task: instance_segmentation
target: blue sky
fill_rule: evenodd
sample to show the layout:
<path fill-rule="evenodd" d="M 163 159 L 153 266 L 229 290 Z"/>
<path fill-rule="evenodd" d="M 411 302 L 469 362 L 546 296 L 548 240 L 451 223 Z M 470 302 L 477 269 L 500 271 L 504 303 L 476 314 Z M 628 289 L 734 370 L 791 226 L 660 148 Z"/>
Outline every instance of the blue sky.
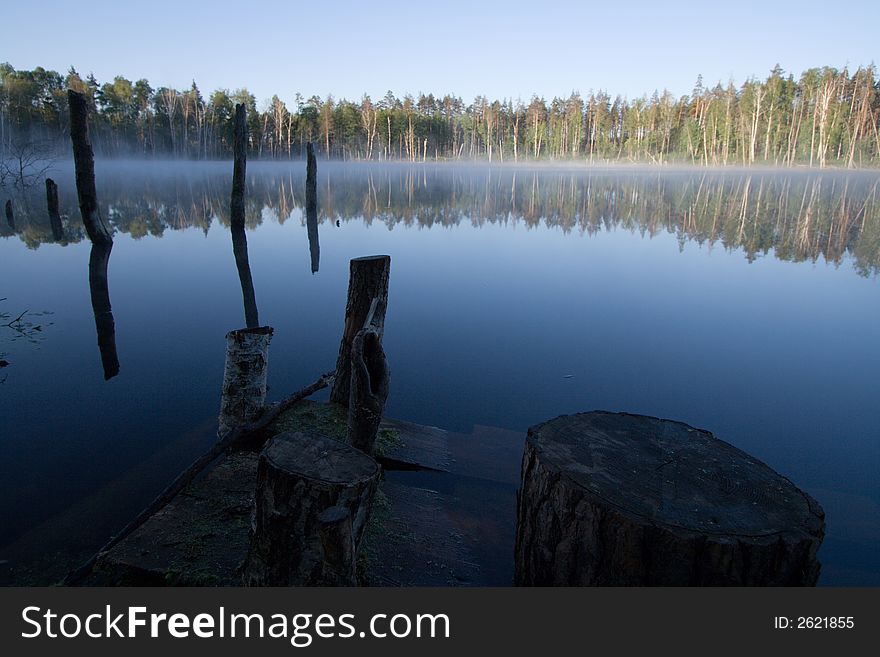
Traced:
<path fill-rule="evenodd" d="M 132 80 L 144 76 L 155 86 L 188 87 L 194 78 L 202 90 L 247 87 L 261 103 L 275 93 L 290 103 L 296 92 L 358 99 L 364 91 L 379 99 L 390 89 L 396 93 L 455 93 L 469 103 L 477 93 L 493 98 L 565 95 L 599 89 L 631 97 L 667 88 L 676 96 L 690 92 L 699 73 L 707 85 L 732 79 L 738 84 L 751 76 L 765 77 L 775 63 L 797 75 L 805 68 L 821 65 L 856 67 L 880 59 L 880 2 L 737 1 L 722 3 L 625 0 L 596 3 L 547 0 L 536 2 L 478 0 L 321 2 L 263 0 L 252 2 L 163 0 L 78 2 L 47 0 L 39 3 L 39 18 L 27 2 L 7 3 L 2 12 L 4 29 L 0 47 L 0 59 L 18 68 L 46 67 L 64 72 L 73 64 L 81 74 L 93 72 L 102 83 L 121 73 Z"/>

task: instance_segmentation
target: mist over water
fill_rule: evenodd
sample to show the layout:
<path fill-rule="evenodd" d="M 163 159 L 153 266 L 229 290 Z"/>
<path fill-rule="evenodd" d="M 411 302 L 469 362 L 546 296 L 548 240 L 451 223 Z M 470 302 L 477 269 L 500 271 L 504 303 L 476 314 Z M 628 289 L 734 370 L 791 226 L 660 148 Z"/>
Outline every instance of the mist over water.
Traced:
<path fill-rule="evenodd" d="M 349 258 L 384 252 L 393 257 L 385 345 L 393 374 L 387 415 L 464 432 L 477 424 L 522 430 L 559 414 L 597 409 L 620 410 L 677 419 L 710 431 L 763 460 L 817 498 L 828 514 L 828 533 L 822 550 L 823 584 L 879 584 L 880 424 L 874 381 L 879 365 L 880 176 L 875 172 L 538 167 L 318 163 L 318 222 L 310 227 L 305 214 L 305 163 L 249 163 L 245 238 L 254 300 L 261 322 L 275 327 L 269 366 L 270 398 L 277 399 L 332 368 L 342 327 Z M 61 162 L 52 176 L 58 184 L 64 236 L 53 236 L 42 186 L 12 194 L 16 229 L 2 224 L 0 249 L 0 311 L 15 316 L 27 309 L 32 331 L 24 337 L 7 326 L 0 335 L 0 356 L 12 364 L 0 371 L 0 409 L 5 421 L 0 447 L 0 560 L 13 558 L 37 544 L 45 555 L 95 548 L 213 441 L 215 434 L 226 332 L 247 322 L 229 222 L 230 164 L 103 161 L 96 168 L 101 211 L 117 232 L 107 271 L 119 372 L 108 380 L 88 279 L 89 246 L 79 218 L 71 166 Z"/>

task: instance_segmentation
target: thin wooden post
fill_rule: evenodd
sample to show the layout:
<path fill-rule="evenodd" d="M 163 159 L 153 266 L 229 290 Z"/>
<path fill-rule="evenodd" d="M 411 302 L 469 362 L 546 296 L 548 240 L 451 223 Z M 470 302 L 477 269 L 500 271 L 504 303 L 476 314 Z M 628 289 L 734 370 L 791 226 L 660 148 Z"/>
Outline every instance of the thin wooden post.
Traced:
<path fill-rule="evenodd" d="M 47 203 L 47 207 L 53 238 L 56 241 L 63 239 L 63 227 L 59 211 L 58 188 L 53 179 L 47 178 L 45 182 Z"/>
<path fill-rule="evenodd" d="M 94 156 L 89 136 L 88 121 L 88 107 L 85 95 L 68 88 L 68 101 L 70 112 L 70 129 L 76 174 L 76 183 L 80 210 L 86 231 L 93 244 L 112 244 L 112 234 L 100 213 L 97 198 L 94 169 Z"/>
<path fill-rule="evenodd" d="M 336 379 L 330 395 L 330 401 L 348 406 L 350 401 L 351 375 L 351 349 L 353 341 L 358 332 L 364 328 L 373 300 L 377 300 L 374 314 L 370 323 L 381 341 L 384 330 L 384 323 L 387 306 L 391 258 L 387 255 L 375 255 L 350 260 L 350 276 L 343 334 L 340 345 L 336 366 Z"/>
<path fill-rule="evenodd" d="M 10 229 L 15 230 L 15 225 L 13 209 L 12 200 L 8 199 L 5 204 L 5 215 L 7 223 Z"/>
<path fill-rule="evenodd" d="M 244 104 L 236 104 L 233 135 L 233 145 L 234 161 L 231 200 L 231 225 L 243 227 L 245 222 L 245 204 L 244 200 L 246 184 L 246 167 L 248 135 L 246 117 L 246 109 Z"/>
<path fill-rule="evenodd" d="M 89 280 L 90 294 L 96 327 L 99 348 L 105 380 L 109 380 L 118 374 L 120 369 L 115 338 L 115 324 L 109 295 L 108 274 L 108 267 L 112 246 L 112 241 L 108 243 L 97 242 L 92 244 L 89 262 Z"/>

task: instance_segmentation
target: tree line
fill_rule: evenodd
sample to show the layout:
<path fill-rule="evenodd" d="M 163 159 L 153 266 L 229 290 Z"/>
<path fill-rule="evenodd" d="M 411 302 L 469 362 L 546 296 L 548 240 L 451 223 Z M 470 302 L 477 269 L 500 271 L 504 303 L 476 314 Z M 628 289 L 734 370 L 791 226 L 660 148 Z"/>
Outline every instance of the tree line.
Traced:
<path fill-rule="evenodd" d="M 145 79 L 132 81 L 120 75 L 104 84 L 71 68 L 65 75 L 38 67 L 28 72 L 0 63 L 0 146 L 5 156 L 22 144 L 48 144 L 64 151 L 68 126 L 66 88 L 86 93 L 92 110 L 92 136 L 96 152 L 104 156 L 172 157 L 207 160 L 230 157 L 234 104 L 244 103 L 248 111 L 250 157 L 268 159 L 302 158 L 306 142 L 313 141 L 325 157 L 348 160 L 485 160 L 491 162 L 554 160 L 622 161 L 747 166 L 757 164 L 861 167 L 880 164 L 880 85 L 874 65 L 840 70 L 830 67 L 806 69 L 797 79 L 776 65 L 765 80 L 751 78 L 738 87 L 732 83 L 705 87 L 700 77 L 691 93 L 677 98 L 667 91 L 630 99 L 600 91 L 566 97 L 492 100 L 480 95 L 467 105 L 459 96 L 405 95 L 402 99 L 389 92 L 376 102 L 365 94 L 359 101 L 296 94 L 292 108 L 276 95 L 259 105 L 248 89 L 217 89 L 205 97 L 194 80 L 189 89 L 155 88 Z"/>
<path fill-rule="evenodd" d="M 688 241 L 742 250 L 749 261 L 772 252 L 781 260 L 801 261 L 823 259 L 839 266 L 848 256 L 860 275 L 875 276 L 880 272 L 880 183 L 875 176 L 799 172 L 785 175 L 764 172 L 733 175 L 705 172 L 677 175 L 601 172 L 584 174 L 505 169 L 495 172 L 484 168 L 467 171 L 443 166 L 338 167 L 326 166 L 319 187 L 319 222 L 327 231 L 351 221 L 394 226 L 442 227 L 521 224 L 528 228 L 543 226 L 586 234 L 620 228 L 652 236 L 664 232 L 675 234 L 683 248 Z M 139 168 L 123 166 L 102 176 L 101 195 L 102 213 L 116 230 L 137 239 L 188 228 L 229 227 L 230 223 L 228 172 L 201 170 L 197 173 L 164 169 L 160 175 L 132 176 Z M 304 169 L 298 166 L 291 169 L 272 167 L 250 178 L 245 210 L 246 227 L 255 228 L 265 221 L 305 223 Z M 0 223 L 0 237 L 15 234 L 31 248 L 54 241 L 45 210 L 45 194 L 36 186 L 17 198 L 15 231 Z M 59 178 L 65 244 L 85 239 L 71 176 Z"/>

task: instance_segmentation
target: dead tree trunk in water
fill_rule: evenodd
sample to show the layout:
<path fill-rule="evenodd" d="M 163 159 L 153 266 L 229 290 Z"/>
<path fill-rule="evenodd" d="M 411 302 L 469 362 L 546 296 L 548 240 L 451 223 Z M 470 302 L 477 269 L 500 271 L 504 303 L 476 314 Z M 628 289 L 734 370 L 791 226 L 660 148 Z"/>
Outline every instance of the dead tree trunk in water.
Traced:
<path fill-rule="evenodd" d="M 245 206 L 244 199 L 246 183 L 246 168 L 248 133 L 246 119 L 246 109 L 244 104 L 237 104 L 235 110 L 233 141 L 234 162 L 231 201 L 231 224 L 243 227 L 245 222 Z"/>
<path fill-rule="evenodd" d="M 370 511 L 380 472 L 378 465 L 372 458 L 344 443 L 321 436 L 298 433 L 282 433 L 272 439 L 261 454 L 258 467 L 256 497 L 250 547 L 242 569 L 243 581 L 246 586 L 335 585 L 352 583 L 357 552 Z"/>
<path fill-rule="evenodd" d="M 68 101 L 70 112 L 70 134 L 72 142 L 76 174 L 76 183 L 80 210 L 86 231 L 93 244 L 111 244 L 113 240 L 109 229 L 100 214 L 97 198 L 94 169 L 94 157 L 88 131 L 88 106 L 84 95 L 68 88 Z"/>
<path fill-rule="evenodd" d="M 90 254 L 89 265 L 89 284 L 91 300 L 95 321 L 99 348 L 105 380 L 112 378 L 119 373 L 119 365 L 115 337 L 115 324 L 109 295 L 108 272 L 108 267 L 112 246 L 112 241 L 108 243 L 93 243 Z"/>
<path fill-rule="evenodd" d="M 5 215 L 7 223 L 10 229 L 15 230 L 15 225 L 13 209 L 12 200 L 8 199 L 5 204 Z"/>
<path fill-rule="evenodd" d="M 319 270 L 320 250 L 318 239 L 317 210 L 316 175 L 316 161 L 312 142 L 307 142 L 307 149 L 306 206 L 307 230 L 310 249 L 311 263 L 311 270 L 314 274 Z"/>
<path fill-rule="evenodd" d="M 244 224 L 233 223 L 231 227 L 233 250 L 243 296 L 246 326 L 251 329 L 259 327 L 258 311 L 255 298 L 255 292 L 249 263 L 247 241 Z"/>
<path fill-rule="evenodd" d="M 348 412 L 348 440 L 353 446 L 370 455 L 374 455 L 377 436 L 389 390 L 390 373 L 379 334 L 374 329 L 367 327 L 358 332 L 352 342 L 351 355 L 351 381 L 350 400 Z"/>
<path fill-rule="evenodd" d="M 274 330 L 270 327 L 259 327 L 231 331 L 226 335 L 227 347 L 220 406 L 218 436 L 222 436 L 235 427 L 249 422 L 258 416 L 263 409 L 267 390 L 268 348 Z"/>
<path fill-rule="evenodd" d="M 330 395 L 330 401 L 348 406 L 350 399 L 351 377 L 351 349 L 354 338 L 364 326 L 370 311 L 373 299 L 377 301 L 371 324 L 381 341 L 384 329 L 384 322 L 387 306 L 390 269 L 390 255 L 380 255 L 351 259 L 350 264 L 350 276 L 343 334 L 340 345 L 336 366 L 336 379 Z"/>
<path fill-rule="evenodd" d="M 51 178 L 47 178 L 45 182 L 46 190 L 47 206 L 53 238 L 56 242 L 63 239 L 63 226 L 61 220 L 59 211 L 58 190 L 57 185 Z"/>

